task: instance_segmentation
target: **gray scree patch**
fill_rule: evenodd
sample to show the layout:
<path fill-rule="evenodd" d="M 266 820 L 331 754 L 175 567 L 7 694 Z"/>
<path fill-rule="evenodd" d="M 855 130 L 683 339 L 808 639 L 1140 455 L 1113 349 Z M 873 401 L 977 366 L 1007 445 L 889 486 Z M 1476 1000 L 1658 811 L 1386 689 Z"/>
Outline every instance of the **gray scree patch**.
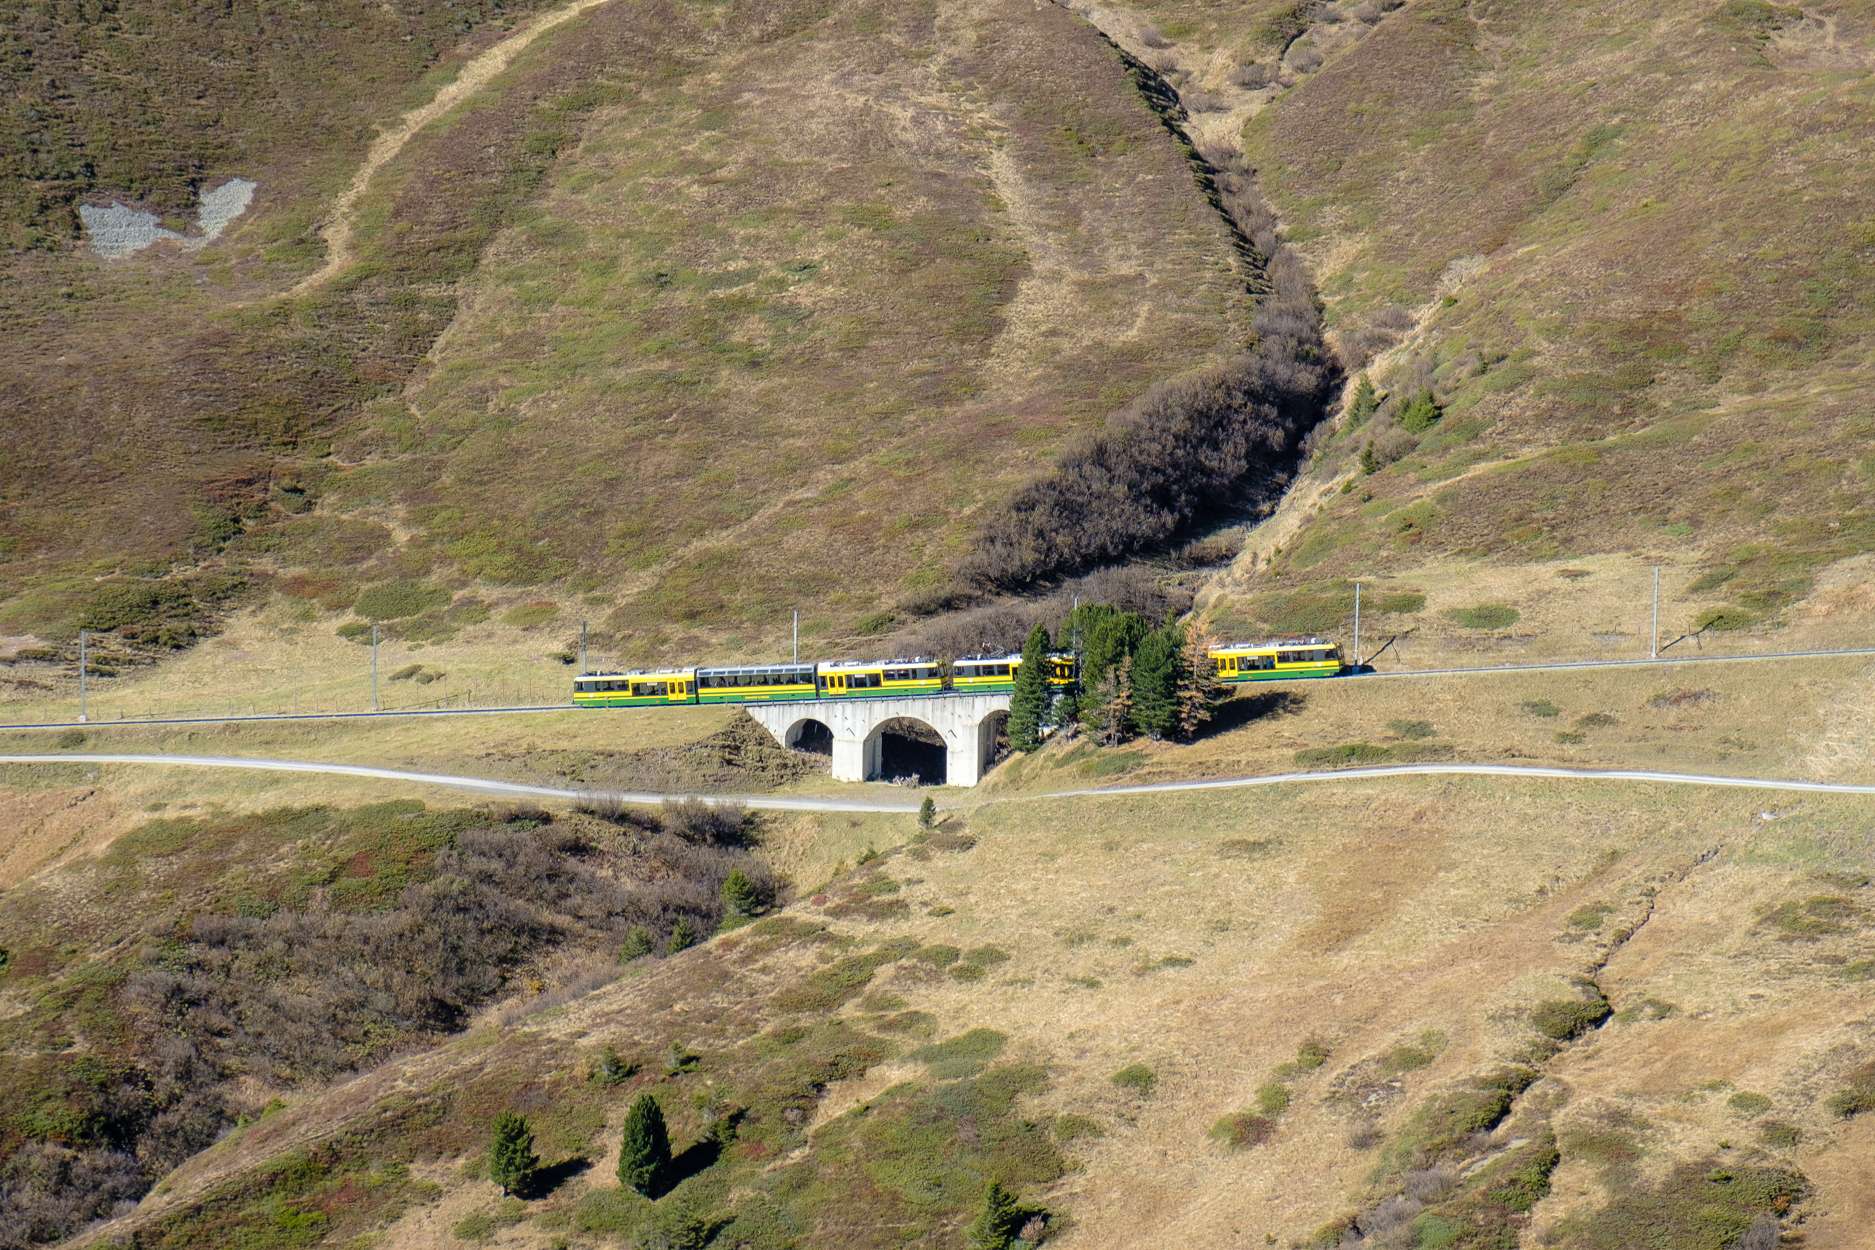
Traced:
<path fill-rule="evenodd" d="M 79 214 L 94 253 L 108 260 L 123 259 L 166 239 L 176 241 L 187 251 L 199 250 L 217 237 L 250 206 L 257 182 L 236 177 L 212 189 L 200 192 L 196 234 L 184 235 L 162 227 L 157 215 L 115 202 L 107 206 L 80 205 Z"/>

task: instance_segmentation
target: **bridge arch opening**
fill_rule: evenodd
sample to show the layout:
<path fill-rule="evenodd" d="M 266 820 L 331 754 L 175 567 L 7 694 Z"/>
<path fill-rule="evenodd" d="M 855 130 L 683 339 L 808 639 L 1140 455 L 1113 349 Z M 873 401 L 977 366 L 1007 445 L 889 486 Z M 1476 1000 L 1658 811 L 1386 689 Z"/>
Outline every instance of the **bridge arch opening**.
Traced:
<path fill-rule="evenodd" d="M 986 773 L 1008 756 L 1010 749 L 1008 730 L 1009 713 L 1005 709 L 989 712 L 978 724 L 978 740 L 980 752 L 980 773 Z"/>
<path fill-rule="evenodd" d="M 947 745 L 941 733 L 923 721 L 908 717 L 896 717 L 882 722 L 871 731 L 866 741 L 866 759 L 878 761 L 875 777 L 888 780 L 912 779 L 922 785 L 943 785 L 947 778 Z"/>
<path fill-rule="evenodd" d="M 831 756 L 833 749 L 833 733 L 831 727 L 816 718 L 808 717 L 797 721 L 786 730 L 783 743 L 791 749 L 818 756 Z"/>

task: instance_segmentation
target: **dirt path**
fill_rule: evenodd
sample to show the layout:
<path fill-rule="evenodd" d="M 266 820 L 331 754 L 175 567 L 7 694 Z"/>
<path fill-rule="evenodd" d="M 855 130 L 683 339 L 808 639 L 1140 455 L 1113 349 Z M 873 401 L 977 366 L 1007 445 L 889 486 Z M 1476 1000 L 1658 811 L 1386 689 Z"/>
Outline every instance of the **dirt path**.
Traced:
<path fill-rule="evenodd" d="M 441 89 L 429 102 L 405 114 L 399 122 L 374 140 L 362 165 L 334 204 L 324 230 L 328 256 L 320 268 L 292 288 L 292 294 L 301 294 L 323 285 L 352 262 L 352 229 L 358 203 L 375 175 L 398 154 L 413 136 L 490 82 L 511 64 L 516 56 L 544 34 L 609 0 L 573 0 L 563 7 L 540 16 L 469 61 L 455 79 Z"/>

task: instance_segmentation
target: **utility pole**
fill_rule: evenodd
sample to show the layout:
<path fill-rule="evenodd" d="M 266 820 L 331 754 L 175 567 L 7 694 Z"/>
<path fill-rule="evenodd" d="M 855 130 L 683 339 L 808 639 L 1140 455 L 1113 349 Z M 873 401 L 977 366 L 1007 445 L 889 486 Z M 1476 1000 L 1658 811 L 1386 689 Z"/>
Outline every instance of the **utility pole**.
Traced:
<path fill-rule="evenodd" d="M 371 669 L 372 703 L 373 712 L 380 710 L 378 671 L 379 628 L 375 622 L 372 627 Z"/>
<path fill-rule="evenodd" d="M 578 664 L 580 674 L 586 674 L 589 670 L 587 662 L 587 623 L 583 618 L 580 624 Z"/>
<path fill-rule="evenodd" d="M 1659 607 L 1660 585 L 1660 568 L 1657 564 L 1653 569 L 1652 637 L 1650 658 L 1657 658 L 1659 653 Z"/>
<path fill-rule="evenodd" d="M 1361 662 L 1360 629 L 1361 589 L 1361 583 L 1357 580 L 1354 585 L 1353 653 L 1353 665 L 1358 668 Z"/>
<path fill-rule="evenodd" d="M 798 608 L 793 610 L 793 661 L 798 663 L 799 657 L 799 643 L 798 636 L 799 615 Z"/>
<path fill-rule="evenodd" d="M 88 723 L 88 631 L 81 627 L 79 637 L 80 689 L 81 708 L 78 719 L 80 723 Z"/>

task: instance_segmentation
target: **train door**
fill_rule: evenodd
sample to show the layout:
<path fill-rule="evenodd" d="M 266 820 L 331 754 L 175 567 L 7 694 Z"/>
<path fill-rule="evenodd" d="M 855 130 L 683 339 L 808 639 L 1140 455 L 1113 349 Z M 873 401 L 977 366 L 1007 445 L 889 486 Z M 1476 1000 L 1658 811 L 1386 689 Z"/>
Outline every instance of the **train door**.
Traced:
<path fill-rule="evenodd" d="M 691 679 L 679 679 L 669 683 L 667 698 L 670 702 L 690 702 Z"/>
<path fill-rule="evenodd" d="M 830 695 L 843 695 L 847 693 L 848 678 L 846 674 L 830 673 L 825 676 L 826 688 L 826 693 Z"/>

